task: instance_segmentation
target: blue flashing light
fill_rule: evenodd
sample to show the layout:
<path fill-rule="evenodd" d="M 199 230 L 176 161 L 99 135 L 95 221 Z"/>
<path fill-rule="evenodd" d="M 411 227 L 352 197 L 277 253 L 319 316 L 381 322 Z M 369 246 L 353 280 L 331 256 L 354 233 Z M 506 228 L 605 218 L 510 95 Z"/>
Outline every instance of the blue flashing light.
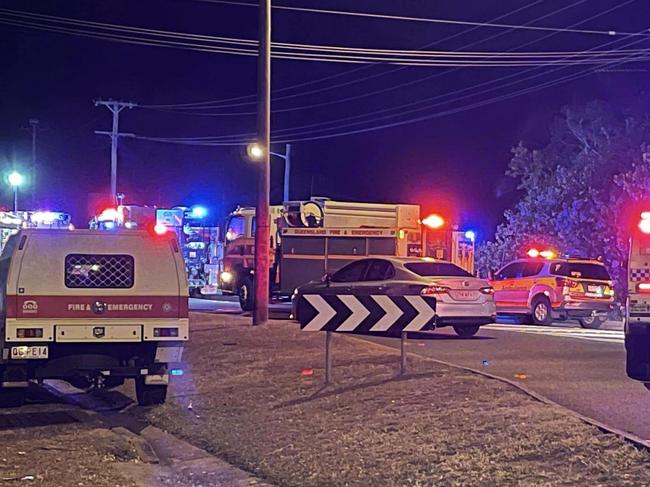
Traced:
<path fill-rule="evenodd" d="M 207 208 L 206 208 L 202 206 L 193 206 L 191 210 L 191 217 L 201 219 L 199 218 L 204 218 L 207 216 L 208 212 Z"/>
<path fill-rule="evenodd" d="M 182 376 L 184 372 L 182 369 L 177 369 L 175 368 L 170 370 L 170 374 L 173 376 Z"/>
<path fill-rule="evenodd" d="M 471 241 L 474 242 L 476 238 L 476 234 L 474 231 L 470 230 L 469 230 L 465 232 L 464 236 L 466 239 Z"/>

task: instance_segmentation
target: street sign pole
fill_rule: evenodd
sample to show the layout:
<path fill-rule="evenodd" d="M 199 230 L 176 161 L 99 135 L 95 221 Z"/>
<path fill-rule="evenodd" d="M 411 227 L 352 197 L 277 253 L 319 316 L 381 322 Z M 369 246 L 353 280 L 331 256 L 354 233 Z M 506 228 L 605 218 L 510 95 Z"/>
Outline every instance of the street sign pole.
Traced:
<path fill-rule="evenodd" d="M 401 335 L 400 352 L 401 354 L 400 359 L 400 375 L 405 375 L 407 371 L 407 365 L 405 345 L 406 345 L 407 333 L 404 331 L 402 331 Z"/>
<path fill-rule="evenodd" d="M 270 212 L 270 125 L 271 41 L 271 0 L 260 0 L 258 70 L 258 142 L 263 148 L 259 171 L 258 196 L 256 207 L 254 297 L 254 306 L 252 320 L 252 325 L 262 325 L 268 322 L 269 288 L 270 244 L 270 230 L 269 226 Z"/>
<path fill-rule="evenodd" d="M 331 385 L 332 376 L 332 359 L 331 355 L 332 341 L 332 332 L 328 331 L 326 332 L 325 349 L 325 385 Z"/>

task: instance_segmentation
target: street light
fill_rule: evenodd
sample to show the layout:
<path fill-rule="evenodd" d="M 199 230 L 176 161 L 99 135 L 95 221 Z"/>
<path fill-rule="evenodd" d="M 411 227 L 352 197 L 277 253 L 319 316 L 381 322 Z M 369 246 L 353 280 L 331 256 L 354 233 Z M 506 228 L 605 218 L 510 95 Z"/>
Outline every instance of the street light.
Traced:
<path fill-rule="evenodd" d="M 247 146 L 247 153 L 249 157 L 253 160 L 257 160 L 255 161 L 261 160 L 264 155 L 264 149 L 260 144 L 256 143 L 252 143 Z"/>
<path fill-rule="evenodd" d="M 20 185 L 22 185 L 24 179 L 22 175 L 16 171 L 9 174 L 8 179 L 9 184 L 11 185 L 14 191 L 14 207 L 13 205 L 14 214 L 17 210 L 18 204 L 18 189 Z"/>
<path fill-rule="evenodd" d="M 291 144 L 286 144 L 285 154 L 270 151 L 269 154 L 283 159 L 285 163 L 284 172 L 283 197 L 283 201 L 289 201 L 290 170 L 291 164 Z M 246 152 L 249 158 L 255 161 L 260 161 L 264 155 L 265 151 L 263 146 L 257 143 L 252 143 L 247 146 Z"/>

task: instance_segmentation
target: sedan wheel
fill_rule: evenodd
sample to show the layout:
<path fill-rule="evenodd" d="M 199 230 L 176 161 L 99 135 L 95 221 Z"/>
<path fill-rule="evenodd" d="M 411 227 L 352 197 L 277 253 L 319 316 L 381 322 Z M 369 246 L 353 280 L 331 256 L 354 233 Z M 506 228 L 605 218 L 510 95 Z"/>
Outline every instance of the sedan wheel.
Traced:
<path fill-rule="evenodd" d="M 471 325 L 465 326 L 457 325 L 453 325 L 453 329 L 458 336 L 462 338 L 470 338 L 477 334 L 480 328 L 480 325 Z"/>

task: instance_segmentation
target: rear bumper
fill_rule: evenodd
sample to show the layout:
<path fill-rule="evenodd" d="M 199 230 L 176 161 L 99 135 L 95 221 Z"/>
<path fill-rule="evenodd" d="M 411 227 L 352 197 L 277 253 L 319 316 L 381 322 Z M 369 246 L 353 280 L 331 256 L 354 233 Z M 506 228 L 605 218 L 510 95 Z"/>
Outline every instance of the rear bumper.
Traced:
<path fill-rule="evenodd" d="M 436 303 L 437 323 L 456 324 L 461 320 L 465 322 L 472 322 L 477 324 L 482 323 L 484 324 L 494 322 L 496 315 L 496 307 L 494 301 L 486 301 L 482 303 L 446 303 L 439 300 Z"/>
<path fill-rule="evenodd" d="M 613 310 L 614 303 L 610 301 L 598 302 L 600 301 L 564 301 L 561 306 L 553 309 L 556 314 L 564 316 L 568 318 L 584 318 L 589 317 L 595 314 L 606 314 Z"/>
<path fill-rule="evenodd" d="M 447 316 L 445 317 L 437 317 L 435 325 L 437 327 L 441 327 L 459 325 L 476 325 L 480 326 L 490 324 L 495 322 L 496 316 L 485 317 L 451 316 Z"/>
<path fill-rule="evenodd" d="M 166 374 L 167 366 L 181 363 L 184 342 L 167 342 L 161 343 L 151 342 L 129 343 L 61 343 L 33 342 L 31 343 L 7 343 L 2 351 L 3 358 L 0 368 L 0 378 L 3 382 L 36 379 L 63 379 L 82 375 L 127 378 L 142 376 Z M 11 359 L 11 347 L 32 346 L 44 346 L 48 347 L 48 359 Z"/>

